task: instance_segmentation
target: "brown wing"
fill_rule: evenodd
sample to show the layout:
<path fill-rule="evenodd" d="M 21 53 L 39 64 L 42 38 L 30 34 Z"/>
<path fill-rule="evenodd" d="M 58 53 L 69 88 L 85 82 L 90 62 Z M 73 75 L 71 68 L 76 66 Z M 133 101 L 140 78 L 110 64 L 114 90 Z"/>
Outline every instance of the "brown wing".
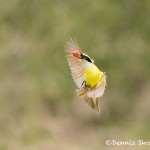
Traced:
<path fill-rule="evenodd" d="M 82 84 L 84 81 L 85 80 L 84 75 L 84 69 L 82 65 L 82 63 L 79 58 L 74 57 L 72 54 L 73 51 L 78 51 L 82 52 L 81 48 L 78 46 L 77 42 L 74 42 L 70 37 L 70 39 L 65 46 L 65 49 L 68 54 L 65 56 L 67 56 L 67 60 L 71 71 L 72 76 L 74 80 L 74 81 L 78 87 L 79 88 L 81 89 L 82 85 Z"/>
<path fill-rule="evenodd" d="M 73 51 L 77 51 L 84 52 L 82 50 L 77 43 L 76 39 L 75 42 L 71 37 L 67 42 L 65 46 L 65 49 L 67 53 L 72 54 Z"/>

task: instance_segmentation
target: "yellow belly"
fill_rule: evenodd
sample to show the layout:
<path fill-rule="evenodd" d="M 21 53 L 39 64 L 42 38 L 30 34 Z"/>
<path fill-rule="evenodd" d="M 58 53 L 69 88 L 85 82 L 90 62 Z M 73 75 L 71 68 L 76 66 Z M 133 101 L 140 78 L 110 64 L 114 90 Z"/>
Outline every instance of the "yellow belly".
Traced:
<path fill-rule="evenodd" d="M 98 83 L 99 85 L 101 81 L 102 82 L 104 74 L 105 73 L 101 72 L 94 64 L 89 67 L 85 68 L 85 73 L 84 73 L 86 84 L 87 85 L 91 87 L 92 88 L 96 86 Z"/>

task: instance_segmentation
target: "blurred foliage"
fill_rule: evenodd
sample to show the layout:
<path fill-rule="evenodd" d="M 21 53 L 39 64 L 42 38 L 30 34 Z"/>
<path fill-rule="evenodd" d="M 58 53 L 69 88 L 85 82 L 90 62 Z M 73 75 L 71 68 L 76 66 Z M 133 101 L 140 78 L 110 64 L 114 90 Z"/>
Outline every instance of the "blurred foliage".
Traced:
<path fill-rule="evenodd" d="M 87 126 L 112 126 L 131 126 L 128 132 L 136 137 L 149 137 L 150 133 L 149 127 L 150 123 L 150 113 L 149 109 L 150 101 L 150 82 L 149 78 L 150 74 L 150 57 L 150 21 L 149 17 L 150 9 L 150 1 L 130 0 L 96 0 L 92 1 L 88 0 L 77 1 L 73 0 L 57 0 L 53 1 L 47 0 L 40 1 L 36 0 L 0 0 L 0 69 L 0 133 L 1 131 L 0 139 L 8 139 L 19 135 L 12 129 L 18 127 L 24 133 L 24 128 L 37 128 L 37 133 L 31 132 L 31 136 L 25 134 L 22 140 L 29 144 L 38 139 L 37 135 L 40 137 L 44 127 L 34 125 L 44 117 L 46 121 L 52 117 L 49 116 L 58 116 L 62 118 L 66 116 L 72 117 Z M 71 77 L 69 68 L 65 58 L 64 45 L 69 36 L 76 37 L 79 44 L 95 61 L 96 65 L 103 71 L 107 73 L 108 80 L 105 94 L 102 98 L 101 104 L 102 112 L 100 118 L 93 116 L 93 112 L 88 112 L 88 116 L 84 114 L 88 111 L 92 111 L 89 108 L 80 106 L 85 104 L 73 101 L 80 101 L 75 94 L 75 86 Z M 7 146 L 2 143 L 0 147 L 7 150 Z M 45 128 L 42 134 L 45 138 Z M 135 124 L 138 128 L 133 128 Z M 85 112 L 81 112 L 82 108 Z"/>

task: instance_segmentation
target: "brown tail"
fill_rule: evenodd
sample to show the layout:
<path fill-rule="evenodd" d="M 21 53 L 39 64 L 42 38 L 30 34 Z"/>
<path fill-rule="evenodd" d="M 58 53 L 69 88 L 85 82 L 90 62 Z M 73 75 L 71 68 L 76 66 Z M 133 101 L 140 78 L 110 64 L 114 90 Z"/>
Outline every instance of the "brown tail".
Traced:
<path fill-rule="evenodd" d="M 87 98 L 89 97 L 85 98 L 84 100 L 93 110 L 99 114 L 100 114 L 100 111 L 99 102 L 98 98 Z"/>
<path fill-rule="evenodd" d="M 89 92 L 89 89 L 88 88 L 84 89 L 76 90 L 77 94 L 80 98 L 84 98 L 84 100 L 93 110 L 99 114 L 100 114 L 100 111 L 98 98 L 91 98 L 87 97 L 87 93 Z"/>

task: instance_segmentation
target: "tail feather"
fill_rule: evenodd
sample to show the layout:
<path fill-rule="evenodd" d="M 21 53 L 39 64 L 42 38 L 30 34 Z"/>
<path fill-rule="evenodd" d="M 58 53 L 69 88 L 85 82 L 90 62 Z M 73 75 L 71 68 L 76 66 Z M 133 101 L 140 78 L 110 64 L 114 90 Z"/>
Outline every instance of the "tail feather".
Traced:
<path fill-rule="evenodd" d="M 89 97 L 85 98 L 84 100 L 93 110 L 99 114 L 100 114 L 100 110 L 98 98 L 95 99 L 91 98 L 87 98 Z"/>
<path fill-rule="evenodd" d="M 88 92 L 89 92 L 89 88 L 84 88 L 86 89 L 82 89 L 76 90 L 77 95 L 81 98 L 84 98 L 84 100 L 93 110 L 99 114 L 100 114 L 100 111 L 98 98 L 92 98 L 87 96 Z"/>

